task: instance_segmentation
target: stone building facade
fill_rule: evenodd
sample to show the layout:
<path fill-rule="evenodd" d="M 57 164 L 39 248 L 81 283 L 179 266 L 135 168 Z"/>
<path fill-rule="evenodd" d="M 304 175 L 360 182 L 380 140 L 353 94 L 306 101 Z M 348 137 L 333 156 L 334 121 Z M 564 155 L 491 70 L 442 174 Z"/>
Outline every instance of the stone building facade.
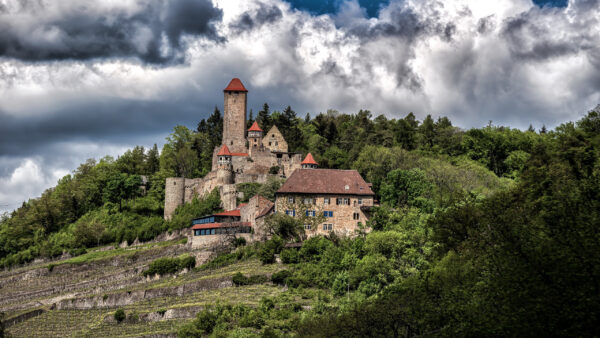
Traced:
<path fill-rule="evenodd" d="M 342 236 L 353 236 L 359 228 L 359 224 L 365 225 L 370 215 L 370 211 L 374 204 L 374 194 L 370 187 L 356 170 L 317 169 L 316 163 L 310 154 L 303 163 L 303 168 L 295 171 L 291 175 L 276 193 L 275 212 L 285 213 L 294 217 L 300 217 L 304 223 L 305 231 L 308 237 L 320 234 L 324 235 L 333 232 Z"/>
<path fill-rule="evenodd" d="M 248 91 L 239 79 L 234 78 L 224 90 L 223 130 L 222 145 L 213 150 L 212 170 L 205 177 L 192 179 L 184 178 L 166 178 L 165 195 L 164 218 L 168 220 L 178 206 L 191 201 L 194 196 L 202 197 L 216 188 L 219 189 L 224 210 L 236 209 L 237 184 L 254 182 L 265 183 L 270 175 L 287 178 L 297 169 L 301 167 L 302 154 L 287 151 L 289 146 L 275 125 L 266 136 L 257 123 L 246 131 L 247 122 L 246 117 Z M 226 159 L 219 159 L 219 153 L 225 145 L 229 154 Z M 278 168 L 277 174 L 270 174 L 272 168 Z"/>

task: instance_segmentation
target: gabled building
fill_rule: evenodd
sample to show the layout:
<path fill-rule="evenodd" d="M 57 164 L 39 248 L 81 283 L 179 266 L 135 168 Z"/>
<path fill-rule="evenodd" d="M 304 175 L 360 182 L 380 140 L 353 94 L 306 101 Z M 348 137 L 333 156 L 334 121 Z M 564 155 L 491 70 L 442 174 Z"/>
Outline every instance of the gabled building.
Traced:
<path fill-rule="evenodd" d="M 302 168 L 295 170 L 276 193 L 275 212 L 285 213 L 294 217 L 301 217 L 305 220 L 310 220 L 310 216 L 323 221 L 316 223 L 306 221 L 305 229 L 308 236 L 333 232 L 341 235 L 350 236 L 354 235 L 360 223 L 365 224 L 369 217 L 369 211 L 374 205 L 374 194 L 370 186 L 356 170 L 318 169 L 318 164 L 310 153 L 302 163 Z"/>

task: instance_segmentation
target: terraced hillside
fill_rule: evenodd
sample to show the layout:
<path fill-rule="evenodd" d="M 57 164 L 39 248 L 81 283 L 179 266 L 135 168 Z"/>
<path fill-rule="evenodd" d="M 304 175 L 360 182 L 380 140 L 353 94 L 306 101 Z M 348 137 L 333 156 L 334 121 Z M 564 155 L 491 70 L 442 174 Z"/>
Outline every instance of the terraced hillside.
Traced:
<path fill-rule="evenodd" d="M 16 337 L 26 337 L 145 336 L 172 336 L 180 327 L 194 318 L 197 312 L 209 305 L 220 304 L 241 304 L 255 308 L 264 297 L 274 297 L 283 293 L 285 288 L 268 283 L 243 286 L 233 286 L 232 276 L 237 273 L 269 276 L 281 268 L 278 264 L 262 265 L 257 258 L 246 259 L 225 267 L 205 270 L 195 269 L 175 275 L 147 278 L 141 274 L 155 258 L 191 253 L 196 256 L 198 265 L 215 255 L 211 252 L 191 251 L 185 240 L 172 240 L 125 248 L 102 247 L 75 258 L 43 263 L 39 263 L 0 273 L 0 311 L 5 313 L 5 324 L 10 335 Z M 119 323 L 113 318 L 116 309 L 123 309 L 126 314 L 125 320 Z M 297 296 L 299 302 L 310 305 L 311 300 Z"/>

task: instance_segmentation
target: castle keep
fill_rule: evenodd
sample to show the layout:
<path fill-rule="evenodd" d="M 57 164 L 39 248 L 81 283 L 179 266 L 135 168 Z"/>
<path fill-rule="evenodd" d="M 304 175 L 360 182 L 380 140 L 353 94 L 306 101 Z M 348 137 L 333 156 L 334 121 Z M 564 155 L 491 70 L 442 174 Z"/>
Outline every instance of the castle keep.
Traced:
<path fill-rule="evenodd" d="M 213 150 L 212 171 L 202 178 L 189 179 L 181 177 L 167 178 L 165 189 L 165 197 L 164 218 L 168 220 L 178 206 L 191 201 L 195 195 L 201 197 L 218 187 L 224 210 L 232 210 L 237 208 L 236 201 L 237 193 L 236 184 L 254 182 L 265 183 L 269 175 L 287 178 L 297 169 L 301 167 L 302 155 L 299 153 L 289 152 L 287 143 L 275 125 L 265 134 L 256 122 L 246 131 L 247 121 L 246 116 L 248 91 L 238 78 L 234 78 L 224 90 L 223 130 L 222 145 Z M 277 167 L 277 174 L 270 174 L 271 168 Z"/>

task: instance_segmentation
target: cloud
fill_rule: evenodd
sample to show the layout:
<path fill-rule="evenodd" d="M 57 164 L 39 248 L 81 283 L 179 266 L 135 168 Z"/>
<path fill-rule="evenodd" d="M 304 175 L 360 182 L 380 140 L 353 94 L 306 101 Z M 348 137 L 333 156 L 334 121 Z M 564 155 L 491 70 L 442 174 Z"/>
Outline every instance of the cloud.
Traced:
<path fill-rule="evenodd" d="M 264 24 L 272 23 L 280 19 L 283 15 L 281 9 L 275 5 L 268 5 L 262 2 L 257 2 L 255 8 L 245 12 L 241 15 L 233 22 L 228 26 L 235 32 L 239 33 L 253 29 Z"/>
<path fill-rule="evenodd" d="M 27 61 L 70 60 L 86 60 L 95 58 L 136 57 L 146 62 L 159 63 L 183 59 L 182 39 L 186 36 L 200 36 L 217 42 L 223 40 L 216 32 L 215 23 L 221 20 L 222 12 L 208 0 L 157 0 L 127 1 L 112 3 L 81 2 L 77 0 L 59 1 L 46 1 L 25 0 L 17 2 L 9 2 L 0 7 L 0 56 Z"/>
<path fill-rule="evenodd" d="M 282 0 L 219 0 L 219 7 L 206 0 L 170 1 L 149 0 L 83 3 L 72 0 L 40 2 L 0 0 L 0 53 L 5 57 L 0 59 L 0 181 L 9 183 L 15 170 L 31 159 L 40 169 L 22 171 L 42 179 L 31 180 L 32 196 L 38 195 L 55 177 L 53 173 L 71 171 L 88 158 L 116 155 L 137 144 L 147 146 L 161 144 L 174 125 L 181 124 L 193 128 L 217 106 L 222 107 L 222 90 L 232 77 L 240 77 L 249 90 L 248 107 L 256 113 L 265 101 L 275 110 L 291 105 L 298 114 L 323 112 L 330 108 L 352 114 L 363 108 L 390 117 L 402 117 L 413 111 L 421 120 L 428 114 L 448 116 L 454 124 L 464 128 L 477 127 L 493 122 L 519 128 L 553 126 L 577 119 L 600 102 L 600 6 L 597 0 L 571 0 L 565 8 L 538 7 L 529 0 L 500 0 L 491 2 L 464 0 L 393 0 L 381 7 L 376 16 L 366 14 L 357 1 L 340 1 L 337 13 L 316 15 L 296 9 Z"/>

